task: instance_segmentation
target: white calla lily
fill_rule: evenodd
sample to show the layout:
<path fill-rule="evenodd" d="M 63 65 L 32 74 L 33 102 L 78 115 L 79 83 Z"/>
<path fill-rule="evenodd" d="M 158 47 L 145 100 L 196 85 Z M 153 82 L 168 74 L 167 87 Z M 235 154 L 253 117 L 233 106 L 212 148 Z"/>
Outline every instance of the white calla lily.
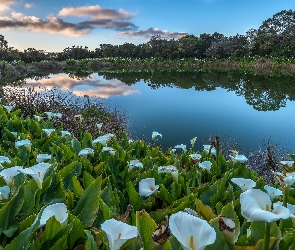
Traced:
<path fill-rule="evenodd" d="M 199 218 L 193 215 L 180 211 L 170 216 L 169 221 L 169 225 L 171 233 L 175 236 L 185 250 L 190 250 L 188 249 L 197 250 L 203 250 L 206 246 L 214 243 L 216 239 L 216 233 L 214 229 L 206 221 Z"/>
<path fill-rule="evenodd" d="M 108 152 L 112 155 L 115 155 L 116 151 L 114 148 L 110 147 L 103 147 L 101 151 L 104 152 Z"/>
<path fill-rule="evenodd" d="M 276 197 L 281 196 L 283 195 L 282 191 L 276 188 L 266 185 L 265 184 L 264 188 L 270 197 L 271 200 L 275 199 Z"/>
<path fill-rule="evenodd" d="M 85 157 L 89 154 L 93 156 L 94 154 L 94 150 L 91 148 L 85 148 L 81 150 L 78 154 L 78 156 L 80 156 Z"/>
<path fill-rule="evenodd" d="M 48 117 L 48 119 L 51 119 L 53 117 L 61 118 L 62 116 L 62 114 L 60 113 L 49 112 L 45 112 L 45 113 Z"/>
<path fill-rule="evenodd" d="M 294 163 L 294 161 L 281 161 L 280 163 L 283 165 L 288 165 L 286 166 L 292 167 L 292 166 Z"/>
<path fill-rule="evenodd" d="M 31 141 L 27 139 L 23 139 L 25 140 L 22 140 L 15 142 L 15 147 L 17 148 L 23 146 L 25 146 L 28 151 L 31 151 Z"/>
<path fill-rule="evenodd" d="M 54 129 L 42 129 L 49 137 L 51 134 L 52 133 L 56 130 Z"/>
<path fill-rule="evenodd" d="M 49 205 L 44 209 L 40 218 L 40 225 L 38 226 L 42 226 L 46 224 L 47 220 L 53 216 L 55 216 L 56 220 L 60 222 L 61 224 L 65 224 L 67 220 L 68 216 L 67 208 L 65 204 L 63 203 L 54 203 L 56 204 Z"/>
<path fill-rule="evenodd" d="M 51 166 L 51 164 L 42 162 L 43 163 L 39 163 L 31 167 L 23 169 L 20 169 L 19 172 L 21 172 L 25 174 L 29 174 L 35 181 L 39 189 L 42 189 L 42 185 L 45 174 L 50 166 Z"/>
<path fill-rule="evenodd" d="M 208 171 L 210 171 L 212 164 L 210 161 L 204 161 L 200 163 L 199 162 L 199 167 Z"/>
<path fill-rule="evenodd" d="M 287 219 L 290 215 L 290 211 L 285 207 L 281 206 L 277 206 L 271 211 L 272 203 L 268 194 L 258 189 L 250 189 L 240 194 L 241 212 L 242 216 L 247 219 L 248 222 L 259 221 L 271 222 L 276 221 L 280 219 Z"/>
<path fill-rule="evenodd" d="M 11 160 L 6 156 L 0 156 L 0 163 L 5 163 L 3 162 L 10 163 L 11 163 Z"/>
<path fill-rule="evenodd" d="M 193 162 L 194 163 L 195 163 L 199 162 L 202 156 L 200 155 L 202 154 L 191 154 L 189 155 Z"/>
<path fill-rule="evenodd" d="M 175 182 L 178 182 L 178 169 L 176 167 L 172 165 L 167 165 L 169 166 L 162 166 L 158 167 L 158 173 L 171 173 L 172 176 Z"/>
<path fill-rule="evenodd" d="M 5 186 L 0 187 L 0 200 L 8 199 L 10 191 L 10 189 L 7 185 Z"/>
<path fill-rule="evenodd" d="M 23 169 L 23 168 L 19 166 L 15 166 L 13 167 L 4 169 L 0 172 L 0 176 L 2 176 L 5 181 L 7 185 L 11 185 L 10 184 L 12 181 L 14 176 L 18 175 L 20 173 L 19 170 Z"/>
<path fill-rule="evenodd" d="M 129 170 L 133 169 L 135 167 L 139 168 L 143 168 L 143 164 L 138 160 L 131 160 L 128 164 Z"/>
<path fill-rule="evenodd" d="M 250 189 L 255 187 L 256 185 L 256 181 L 255 183 L 252 179 L 238 178 L 232 178 L 231 181 L 240 187 L 243 192 L 244 192 Z"/>
<path fill-rule="evenodd" d="M 180 145 L 177 145 L 173 148 L 178 149 L 182 149 L 185 153 L 186 151 L 186 145 L 182 144 L 178 144 Z"/>
<path fill-rule="evenodd" d="M 34 115 L 34 118 L 37 119 L 38 122 L 41 121 L 44 117 L 38 115 Z"/>
<path fill-rule="evenodd" d="M 152 140 L 154 141 L 158 135 L 159 136 L 162 138 L 162 134 L 159 133 L 155 131 L 153 132 L 152 133 Z"/>
<path fill-rule="evenodd" d="M 108 219 L 110 220 L 106 220 L 102 225 L 101 223 L 101 228 L 106 234 L 109 242 L 109 246 L 110 250 L 119 250 L 124 243 L 128 240 L 137 237 L 138 235 L 137 227 L 129 225 L 123 222 L 115 220 L 116 219 Z"/>
<path fill-rule="evenodd" d="M 115 135 L 113 134 L 106 134 L 102 136 L 100 136 L 93 141 L 92 143 L 93 145 L 97 143 L 99 143 L 103 145 L 104 146 L 106 146 L 108 141 Z"/>
<path fill-rule="evenodd" d="M 234 155 L 236 156 L 229 155 L 232 160 L 237 161 L 241 163 L 245 163 L 248 159 L 243 155 Z"/>
<path fill-rule="evenodd" d="M 69 131 L 65 131 L 64 130 L 60 131 L 62 136 L 69 135 L 71 136 L 71 133 Z"/>
<path fill-rule="evenodd" d="M 3 105 L 3 106 L 9 113 L 16 107 L 12 105 L 10 106 Z"/>
<path fill-rule="evenodd" d="M 39 163 L 44 162 L 46 160 L 51 159 L 51 155 L 47 154 L 38 154 L 36 158 L 36 161 Z"/>
<path fill-rule="evenodd" d="M 155 185 L 155 179 L 153 178 L 145 178 L 147 179 L 142 179 L 139 183 L 139 192 L 140 196 L 147 197 L 151 195 L 157 191 L 159 187 L 159 185 Z"/>
<path fill-rule="evenodd" d="M 211 149 L 211 153 L 212 155 L 216 155 L 216 150 L 213 146 L 212 149 L 211 146 L 212 145 L 203 145 L 204 149 L 204 151 L 209 152 L 210 151 L 210 147 Z"/>

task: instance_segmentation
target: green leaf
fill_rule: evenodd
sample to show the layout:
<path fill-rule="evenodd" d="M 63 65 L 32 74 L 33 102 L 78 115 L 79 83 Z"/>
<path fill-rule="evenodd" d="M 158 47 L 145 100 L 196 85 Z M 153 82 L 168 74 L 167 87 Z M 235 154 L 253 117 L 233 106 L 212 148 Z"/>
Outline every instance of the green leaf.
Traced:
<path fill-rule="evenodd" d="M 0 210 L 0 235 L 3 231 L 10 238 L 13 234 L 18 228 L 17 226 L 16 228 L 16 217 L 18 213 L 21 209 L 23 205 L 24 201 L 24 190 L 22 187 L 18 192 L 15 197 L 14 197 L 3 206 Z M 12 231 L 8 229 L 13 229 Z"/>
<path fill-rule="evenodd" d="M 77 241 L 81 238 L 85 238 L 86 234 L 85 236 L 84 226 L 79 219 L 70 213 L 69 214 L 68 219 L 68 223 L 71 223 L 73 226 L 73 230 L 70 231 L 69 236 L 69 249 L 73 249 L 73 247 Z"/>
<path fill-rule="evenodd" d="M 212 208 L 209 206 L 204 204 L 201 200 L 197 199 L 195 200 L 196 208 L 197 213 L 201 215 L 205 220 L 210 221 L 212 219 L 216 218 L 217 216 L 214 212 Z"/>
<path fill-rule="evenodd" d="M 96 180 L 92 182 L 84 192 L 79 201 L 77 205 L 73 210 L 73 214 L 79 218 L 82 223 L 88 227 L 91 227 L 97 215 L 97 212 L 99 208 L 99 195 L 101 187 L 101 185 L 102 179 L 100 175 Z"/>
<path fill-rule="evenodd" d="M 157 225 L 154 221 L 145 210 L 141 210 L 136 212 L 136 224 L 138 231 L 143 243 L 143 248 L 146 250 L 153 250 L 154 248 L 153 244 L 152 235 L 155 230 L 157 226 Z"/>
<path fill-rule="evenodd" d="M 139 194 L 135 189 L 132 183 L 130 182 L 128 182 L 127 185 L 127 189 L 129 200 L 130 205 L 131 205 L 135 208 L 133 209 L 137 211 L 141 209 L 142 209 L 143 203 L 142 205 L 142 200 Z"/>
<path fill-rule="evenodd" d="M 80 183 L 75 175 L 74 177 L 73 175 L 72 180 L 73 191 L 75 195 L 76 196 L 80 198 L 83 194 L 84 190 L 80 184 Z"/>
<path fill-rule="evenodd" d="M 215 229 L 216 233 L 216 239 L 214 243 L 210 245 L 210 250 L 227 250 L 228 248 L 226 243 L 224 239 L 223 233 L 219 230 L 219 226 L 218 217 L 215 218 L 209 221 L 210 226 L 211 226 Z"/>
<path fill-rule="evenodd" d="M 88 132 L 86 132 L 83 137 L 82 143 L 82 147 L 83 149 L 86 148 L 92 148 L 92 135 Z"/>
<path fill-rule="evenodd" d="M 72 145 L 74 153 L 77 155 L 78 155 L 78 154 L 81 150 L 81 146 L 79 141 L 77 139 L 73 139 L 72 141 Z"/>
<path fill-rule="evenodd" d="M 98 249 L 98 248 L 94 240 L 93 236 L 92 236 L 90 231 L 89 230 L 85 230 L 85 232 L 87 236 L 87 241 L 85 246 L 85 250 L 93 250 Z"/>
<path fill-rule="evenodd" d="M 95 179 L 91 176 L 88 172 L 84 171 L 83 176 L 83 184 L 85 189 L 93 182 L 94 182 Z"/>

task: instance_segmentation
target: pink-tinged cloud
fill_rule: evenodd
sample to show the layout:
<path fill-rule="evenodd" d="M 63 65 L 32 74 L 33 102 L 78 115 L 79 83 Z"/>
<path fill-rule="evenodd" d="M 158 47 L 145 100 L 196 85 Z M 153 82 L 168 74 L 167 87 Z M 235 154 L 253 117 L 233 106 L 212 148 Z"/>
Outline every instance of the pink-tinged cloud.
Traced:
<path fill-rule="evenodd" d="M 35 7 L 34 3 L 28 4 L 30 3 L 27 3 L 23 6 L 27 9 L 30 9 L 34 7 Z"/>
<path fill-rule="evenodd" d="M 0 12 L 4 12 L 10 10 L 10 6 L 13 5 L 14 5 L 20 2 L 19 0 L 0 0 Z"/>
<path fill-rule="evenodd" d="M 134 13 L 128 12 L 122 9 L 117 10 L 109 8 L 103 8 L 98 5 L 94 5 L 96 6 L 92 6 L 72 7 L 66 7 L 59 11 L 58 15 L 61 16 L 67 16 L 86 17 L 90 17 L 96 20 L 104 19 L 119 20 L 126 20 L 130 19 L 136 15 L 138 14 Z"/>
<path fill-rule="evenodd" d="M 153 36 L 155 36 L 160 35 L 161 37 L 168 38 L 177 38 L 177 39 L 187 35 L 189 34 L 185 32 L 170 32 L 167 30 L 160 30 L 157 28 L 150 28 L 146 30 L 134 31 L 129 31 L 119 32 L 118 31 L 117 36 L 122 37 L 122 36 L 127 37 L 137 37 L 150 38 Z"/>

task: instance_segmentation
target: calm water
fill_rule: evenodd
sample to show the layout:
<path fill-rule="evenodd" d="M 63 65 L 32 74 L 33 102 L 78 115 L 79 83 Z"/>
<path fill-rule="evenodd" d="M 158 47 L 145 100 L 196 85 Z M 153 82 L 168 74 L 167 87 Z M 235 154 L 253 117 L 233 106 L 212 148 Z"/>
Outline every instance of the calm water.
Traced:
<path fill-rule="evenodd" d="M 156 142 L 166 148 L 182 143 L 190 147 L 190 139 L 197 136 L 196 149 L 202 149 L 201 145 L 208 143 L 208 137 L 218 135 L 223 139 L 237 140 L 244 153 L 260 148 L 262 142 L 270 138 L 274 142 L 278 141 L 285 150 L 295 152 L 295 78 L 288 76 L 263 76 L 240 73 L 201 72 L 193 73 L 184 72 L 180 73 L 159 72 L 155 73 L 95 73 L 83 78 L 70 77 L 66 74 L 49 75 L 49 79 L 42 79 L 38 80 L 26 79 L 27 85 L 41 86 L 50 89 L 54 87 L 59 87 L 65 91 L 69 90 L 82 98 L 86 95 L 95 95 L 100 97 L 112 107 L 119 107 L 128 111 L 129 116 L 132 121 L 130 128 L 133 138 L 142 138 L 150 140 L 152 131 L 158 131 L 164 137 Z"/>

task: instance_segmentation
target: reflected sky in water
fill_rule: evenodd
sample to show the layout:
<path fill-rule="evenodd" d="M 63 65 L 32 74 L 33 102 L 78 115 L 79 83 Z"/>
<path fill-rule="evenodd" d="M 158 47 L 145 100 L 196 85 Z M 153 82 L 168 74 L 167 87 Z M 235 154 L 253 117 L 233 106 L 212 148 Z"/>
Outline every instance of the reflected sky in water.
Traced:
<path fill-rule="evenodd" d="M 287 101 L 286 106 L 276 111 L 258 111 L 246 103 L 244 96 L 237 96 L 234 92 L 220 88 L 210 91 L 197 91 L 192 88 L 186 89 L 166 87 L 162 87 L 157 89 L 151 89 L 145 82 L 141 81 L 129 86 L 118 80 L 106 80 L 96 74 L 92 74 L 90 78 L 81 81 L 79 80 L 70 78 L 64 74 L 60 74 L 51 77 L 50 79 L 43 79 L 37 82 L 33 80 L 27 80 L 27 84 L 36 86 L 40 85 L 47 88 L 59 87 L 64 90 L 71 90 L 75 94 L 79 96 L 90 95 L 95 95 L 106 99 L 108 104 L 114 107 L 120 107 L 127 110 L 132 121 L 130 128 L 133 138 L 137 138 L 150 140 L 152 132 L 156 131 L 162 134 L 163 138 L 159 138 L 157 143 L 162 145 L 166 149 L 182 143 L 190 147 L 190 139 L 196 136 L 198 137 L 195 148 L 199 150 L 202 149 L 202 144 L 207 144 L 209 140 L 206 140 L 210 135 L 214 137 L 218 135 L 223 139 L 235 139 L 243 149 L 243 153 L 259 149 L 262 142 L 271 138 L 272 142 L 279 141 L 280 145 L 287 151 L 295 152 L 295 118 L 294 114 L 295 106 L 295 102 Z"/>

